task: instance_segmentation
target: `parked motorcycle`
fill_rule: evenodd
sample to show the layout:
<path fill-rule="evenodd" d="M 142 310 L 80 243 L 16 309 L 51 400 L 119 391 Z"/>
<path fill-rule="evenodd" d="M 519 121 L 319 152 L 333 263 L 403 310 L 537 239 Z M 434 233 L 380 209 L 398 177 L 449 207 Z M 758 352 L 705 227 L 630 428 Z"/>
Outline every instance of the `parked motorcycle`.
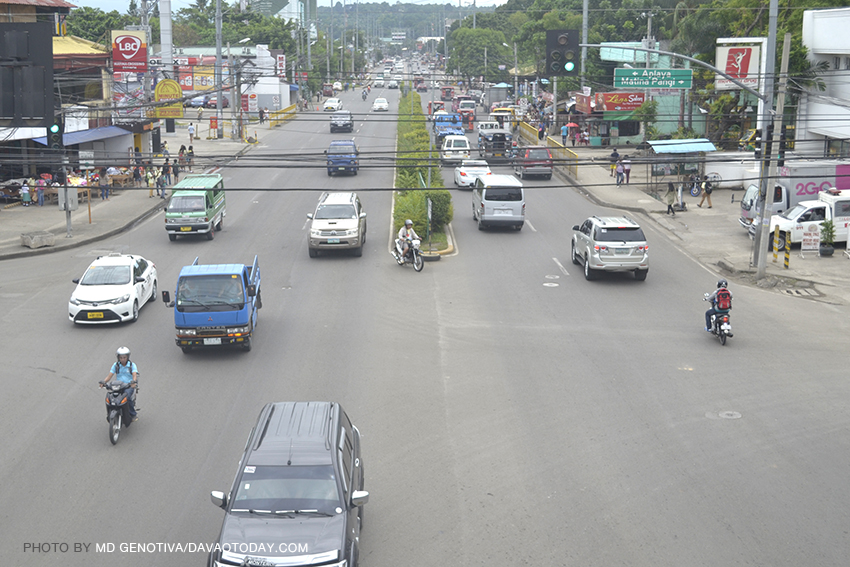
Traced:
<path fill-rule="evenodd" d="M 107 412 L 108 412 L 107 420 L 109 424 L 109 439 L 113 445 L 117 443 L 119 438 L 122 425 L 128 428 L 132 422 L 132 418 L 129 408 L 130 394 L 128 390 L 137 386 L 136 382 L 125 383 L 117 380 L 112 380 L 108 382 L 102 381 L 98 383 L 107 390 L 106 399 Z"/>
<path fill-rule="evenodd" d="M 709 331 L 720 339 L 721 345 L 725 346 L 727 337 L 733 337 L 729 311 L 725 312 L 722 312 L 711 315 Z M 706 293 L 704 295 L 704 301 L 708 300 L 710 294 Z"/>
<path fill-rule="evenodd" d="M 689 182 L 690 188 L 690 193 L 692 197 L 697 197 L 701 194 L 702 190 L 701 184 L 701 180 L 700 176 L 695 174 L 690 176 Z"/>
<path fill-rule="evenodd" d="M 402 266 L 405 264 L 412 264 L 416 272 L 421 272 L 424 266 L 424 261 L 420 249 L 420 240 L 416 239 L 407 239 L 408 249 L 406 254 L 402 257 L 402 250 L 401 241 L 396 238 L 395 245 L 395 249 L 392 253 L 398 264 L 398 265 Z"/>

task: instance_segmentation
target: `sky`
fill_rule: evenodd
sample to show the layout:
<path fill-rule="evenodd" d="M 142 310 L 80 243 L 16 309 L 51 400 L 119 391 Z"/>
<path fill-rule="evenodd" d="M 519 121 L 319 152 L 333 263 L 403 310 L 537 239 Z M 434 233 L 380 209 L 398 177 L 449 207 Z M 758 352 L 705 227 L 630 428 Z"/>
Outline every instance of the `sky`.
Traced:
<path fill-rule="evenodd" d="M 106 12 L 117 11 L 122 14 L 127 12 L 128 0 L 66 0 L 79 8 L 84 7 L 98 8 Z M 193 4 L 193 0 L 171 0 L 171 6 L 172 12 L 188 7 Z M 457 0 L 415 0 L 408 2 L 401 3 L 430 4 L 441 4 L 448 3 L 455 4 Z M 487 6 L 504 4 L 507 0 L 477 0 L 477 6 Z M 318 0 L 319 6 L 331 6 L 331 1 L 336 2 L 342 0 Z M 461 0 L 465 6 L 471 4 L 471 0 Z M 233 2 L 231 0 L 223 0 L 223 5 Z M 396 1 L 386 0 L 389 4 L 394 4 Z M 137 4 L 141 4 L 141 0 L 137 0 Z"/>

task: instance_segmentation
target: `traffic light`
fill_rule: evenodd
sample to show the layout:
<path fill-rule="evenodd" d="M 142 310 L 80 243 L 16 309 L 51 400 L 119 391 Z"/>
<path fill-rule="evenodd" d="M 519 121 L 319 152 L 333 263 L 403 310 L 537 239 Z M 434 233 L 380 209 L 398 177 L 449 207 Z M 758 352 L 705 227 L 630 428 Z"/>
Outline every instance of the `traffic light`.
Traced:
<path fill-rule="evenodd" d="M 783 167 L 785 164 L 785 155 L 787 148 L 787 125 L 782 125 L 780 134 L 779 143 L 779 147 L 777 159 L 777 163 L 778 167 Z"/>
<path fill-rule="evenodd" d="M 64 129 L 64 122 L 61 116 L 55 117 L 53 123 L 48 128 L 48 146 L 53 150 L 60 150 L 64 149 L 63 139 Z"/>
<path fill-rule="evenodd" d="M 578 30 L 548 30 L 546 38 L 546 72 L 551 76 L 576 76 L 579 72 L 578 62 L 580 38 Z"/>

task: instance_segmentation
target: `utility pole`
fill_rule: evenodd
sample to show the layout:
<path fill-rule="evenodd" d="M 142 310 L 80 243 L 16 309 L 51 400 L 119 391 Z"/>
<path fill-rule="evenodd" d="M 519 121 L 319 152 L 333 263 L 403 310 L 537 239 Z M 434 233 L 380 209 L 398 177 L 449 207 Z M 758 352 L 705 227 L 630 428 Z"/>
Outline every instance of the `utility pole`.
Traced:
<path fill-rule="evenodd" d="M 141 26 L 146 38 L 147 45 L 150 45 L 151 36 L 149 27 L 148 10 L 147 0 L 141 0 Z M 146 105 L 150 101 L 151 79 L 149 70 L 146 70 L 143 75 L 143 101 L 144 105 L 143 118 L 145 118 L 149 107 Z"/>
<path fill-rule="evenodd" d="M 583 0 L 582 13 L 583 16 L 582 21 L 582 44 L 588 44 L 588 25 L 587 25 L 589 14 L 589 0 Z M 581 51 L 580 72 L 580 85 L 584 91 L 585 82 L 587 47 L 583 46 Z"/>
<path fill-rule="evenodd" d="M 222 17 L 221 0 L 216 0 L 216 12 L 215 16 L 216 36 L 216 51 L 215 72 L 216 104 L 217 130 L 216 138 L 223 138 L 222 102 L 223 94 L 222 59 Z M 233 70 L 231 67 L 230 71 L 231 77 L 231 82 L 233 79 Z M 234 100 L 233 105 L 242 103 Z M 200 124 L 198 128 L 198 133 L 200 133 Z"/>

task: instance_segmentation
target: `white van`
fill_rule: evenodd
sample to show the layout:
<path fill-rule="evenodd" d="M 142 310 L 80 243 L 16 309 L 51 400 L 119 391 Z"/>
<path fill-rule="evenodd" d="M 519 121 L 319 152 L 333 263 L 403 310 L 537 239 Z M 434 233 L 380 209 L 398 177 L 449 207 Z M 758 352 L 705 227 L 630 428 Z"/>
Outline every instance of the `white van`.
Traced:
<path fill-rule="evenodd" d="M 441 151 L 441 158 L 444 163 L 458 163 L 465 159 L 470 159 L 470 154 L 471 146 L 467 138 L 461 135 L 447 135 L 444 140 Z"/>
<path fill-rule="evenodd" d="M 525 209 L 524 192 L 522 183 L 512 175 L 493 174 L 477 178 L 473 186 L 472 199 L 473 219 L 477 221 L 479 230 L 492 226 L 511 226 L 517 231 L 521 230 L 524 224 Z"/>

